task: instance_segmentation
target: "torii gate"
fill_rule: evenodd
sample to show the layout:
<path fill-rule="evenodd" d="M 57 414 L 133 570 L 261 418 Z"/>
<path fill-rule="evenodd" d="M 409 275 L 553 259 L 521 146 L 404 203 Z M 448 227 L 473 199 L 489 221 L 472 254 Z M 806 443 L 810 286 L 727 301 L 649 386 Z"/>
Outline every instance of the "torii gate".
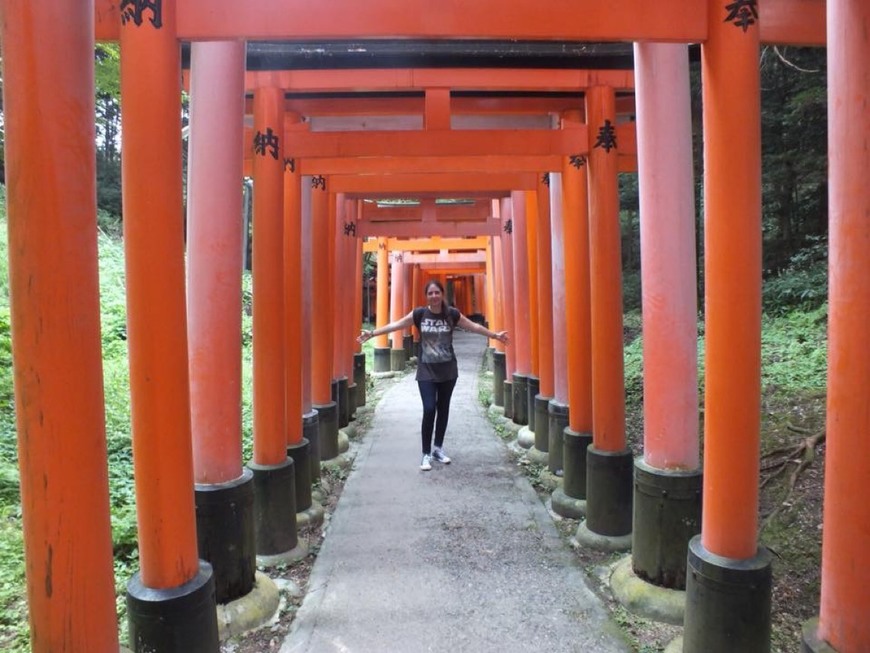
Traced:
<path fill-rule="evenodd" d="M 763 581 L 768 564 L 758 552 L 756 532 L 760 305 L 760 239 L 757 52 L 759 42 L 828 44 L 831 255 L 828 454 L 822 596 L 819 624 L 806 630 L 806 648 L 856 653 L 870 644 L 868 583 L 861 555 L 870 523 L 870 508 L 852 501 L 869 468 L 861 446 L 870 426 L 866 409 L 868 302 L 867 216 L 870 193 L 861 178 L 868 166 L 866 102 L 870 64 L 866 35 L 870 29 L 870 6 L 855 0 L 782 0 L 684 3 L 679 0 L 589 2 L 582 12 L 567 4 L 513 3 L 508 12 L 493 0 L 477 2 L 454 13 L 424 2 L 332 3 L 332 13 L 310 11 L 300 0 L 250 2 L 242 9 L 226 0 L 209 3 L 111 0 L 83 4 L 66 0 L 36 7 L 22 0 L 2 1 L 13 334 L 28 582 L 34 649 L 113 650 L 116 646 L 102 408 L 94 221 L 92 58 L 94 36 L 123 42 L 125 213 L 128 264 L 131 370 L 137 477 L 153 482 L 139 497 L 142 586 L 157 596 L 190 598 L 189 622 L 178 627 L 198 647 L 214 649 L 208 603 L 208 569 L 198 562 L 194 529 L 190 440 L 185 309 L 178 138 L 178 39 L 399 37 L 412 38 L 489 38 L 702 42 L 706 148 L 707 370 L 704 525 L 689 557 L 695 573 L 711 573 L 736 583 Z M 730 607 L 691 587 L 685 651 L 721 650 Z M 439 146 L 431 139 L 414 140 L 420 156 Z M 764 633 L 752 639 L 756 651 L 764 648 Z M 751 601 L 763 608 L 763 590 Z M 164 263 L 157 269 L 151 263 L 157 254 Z"/>

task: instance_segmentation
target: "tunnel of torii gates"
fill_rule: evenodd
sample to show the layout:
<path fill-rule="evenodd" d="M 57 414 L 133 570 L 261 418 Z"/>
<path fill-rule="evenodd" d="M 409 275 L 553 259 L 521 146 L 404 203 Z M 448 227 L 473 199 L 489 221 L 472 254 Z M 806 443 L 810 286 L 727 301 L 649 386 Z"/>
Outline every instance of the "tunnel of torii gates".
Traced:
<path fill-rule="evenodd" d="M 553 505 L 586 513 L 579 533 L 633 545 L 633 570 L 654 584 L 686 590 L 685 652 L 770 650 L 771 556 L 757 541 L 759 463 L 761 258 L 759 49 L 762 44 L 828 45 L 830 284 L 827 458 L 820 613 L 804 630 L 804 650 L 870 651 L 870 576 L 864 553 L 870 534 L 870 504 L 859 497 L 870 472 L 870 347 L 870 157 L 868 116 L 870 4 L 862 0 L 618 0 L 434 3 L 417 0 L 334 1 L 326 8 L 295 0 L 195 1 L 141 0 L 1 0 L 13 351 L 29 608 L 33 651 L 113 651 L 118 649 L 106 459 L 96 237 L 93 51 L 95 40 L 121 41 L 122 158 L 133 450 L 141 568 L 127 584 L 131 649 L 138 651 L 218 651 L 216 606 L 253 591 L 255 560 L 286 560 L 298 551 L 298 520 L 315 518 L 311 482 L 342 449 L 341 426 L 365 399 L 365 367 L 355 339 L 361 324 L 362 249 L 378 252 L 377 321 L 381 325 L 419 303 L 426 278 L 448 280 L 453 302 L 513 335 L 510 347 L 494 344 L 495 402 L 534 434 L 534 450 L 565 475 Z M 644 454 L 634 461 L 625 443 L 617 172 L 639 171 L 643 289 Z M 700 465 L 696 357 L 696 280 L 687 53 L 689 43 L 700 44 L 703 96 L 705 330 L 704 459 Z M 253 179 L 254 449 L 248 465 L 241 460 L 240 280 L 243 245 L 240 184 L 248 165 Z M 180 144 L 182 83 L 191 95 L 185 240 Z M 409 334 L 377 341 L 376 366 L 395 366 Z"/>

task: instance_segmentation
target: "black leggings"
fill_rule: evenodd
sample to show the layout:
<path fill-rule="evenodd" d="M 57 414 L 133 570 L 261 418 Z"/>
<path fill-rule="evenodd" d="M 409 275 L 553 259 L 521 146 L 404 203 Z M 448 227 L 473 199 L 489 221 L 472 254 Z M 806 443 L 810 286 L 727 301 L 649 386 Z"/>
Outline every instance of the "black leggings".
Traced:
<path fill-rule="evenodd" d="M 423 405 L 422 433 L 422 450 L 424 454 L 431 454 L 433 427 L 435 431 L 434 445 L 439 448 L 442 446 L 448 422 L 451 396 L 457 381 L 455 378 L 450 380 L 441 382 L 429 381 L 417 381 Z"/>

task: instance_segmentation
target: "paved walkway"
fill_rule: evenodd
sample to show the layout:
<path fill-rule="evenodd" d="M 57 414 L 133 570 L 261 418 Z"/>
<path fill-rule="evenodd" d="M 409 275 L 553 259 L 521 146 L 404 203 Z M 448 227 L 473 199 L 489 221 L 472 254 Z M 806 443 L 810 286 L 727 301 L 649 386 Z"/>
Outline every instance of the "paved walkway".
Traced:
<path fill-rule="evenodd" d="M 511 462 L 506 447 L 490 427 L 478 399 L 477 378 L 486 340 L 478 336 L 457 332 L 455 343 L 460 364 L 460 379 L 455 389 L 445 448 L 454 461 L 449 465 L 434 464 L 432 472 L 419 471 L 421 402 L 412 373 L 386 391 L 363 440 L 311 574 L 308 593 L 280 652 L 413 653 L 420 651 L 469 652 L 526 652 L 532 647 L 536 650 L 606 653 L 630 651 L 607 616 L 531 486 Z"/>

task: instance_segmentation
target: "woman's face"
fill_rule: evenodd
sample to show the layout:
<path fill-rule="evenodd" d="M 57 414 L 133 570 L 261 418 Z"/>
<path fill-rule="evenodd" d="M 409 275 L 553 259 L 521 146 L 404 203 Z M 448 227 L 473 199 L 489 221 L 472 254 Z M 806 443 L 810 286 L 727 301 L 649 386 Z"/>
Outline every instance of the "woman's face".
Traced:
<path fill-rule="evenodd" d="M 428 304 L 431 306 L 436 306 L 440 305 L 443 299 L 442 292 L 438 286 L 434 284 L 430 284 L 426 291 Z"/>

